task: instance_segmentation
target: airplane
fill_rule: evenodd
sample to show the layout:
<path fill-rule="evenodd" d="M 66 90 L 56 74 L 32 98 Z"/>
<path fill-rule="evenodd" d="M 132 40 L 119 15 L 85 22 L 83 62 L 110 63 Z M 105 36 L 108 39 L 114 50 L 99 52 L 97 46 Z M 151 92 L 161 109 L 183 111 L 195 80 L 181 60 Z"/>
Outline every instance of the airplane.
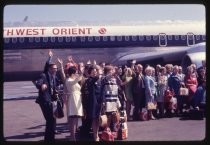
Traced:
<path fill-rule="evenodd" d="M 49 49 L 53 50 L 54 56 L 53 58 L 55 62 L 57 57 L 61 58 L 65 61 L 68 55 L 72 55 L 76 62 L 86 62 L 91 59 L 100 62 L 106 62 L 118 65 L 129 65 L 130 62 L 135 59 L 137 63 L 146 64 L 164 64 L 168 63 L 177 64 L 181 64 L 185 69 L 190 63 L 194 63 L 198 66 L 201 66 L 201 61 L 205 59 L 206 49 L 205 43 L 206 39 L 205 21 L 183 21 L 175 20 L 173 21 L 166 21 L 144 22 L 133 23 L 105 24 L 86 25 L 82 24 L 73 25 L 66 22 L 33 23 L 31 22 L 11 24 L 4 24 L 4 43 L 3 47 L 4 65 L 4 81 L 34 80 L 43 70 L 44 65 L 47 59 Z"/>

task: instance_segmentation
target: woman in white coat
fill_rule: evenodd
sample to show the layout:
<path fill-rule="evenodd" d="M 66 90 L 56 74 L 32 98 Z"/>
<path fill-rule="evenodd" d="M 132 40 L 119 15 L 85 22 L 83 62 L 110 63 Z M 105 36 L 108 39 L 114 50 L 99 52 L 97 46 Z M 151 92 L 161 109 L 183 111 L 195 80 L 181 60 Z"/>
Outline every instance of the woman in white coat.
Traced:
<path fill-rule="evenodd" d="M 78 124 L 78 119 L 82 117 L 83 115 L 82 97 L 81 96 L 81 87 L 78 83 L 82 78 L 82 74 L 78 75 L 76 74 L 77 70 L 76 67 L 73 66 L 68 69 L 68 73 L 69 77 L 66 79 L 65 83 L 67 91 L 67 111 L 68 121 L 70 129 L 70 136 L 71 134 L 70 140 L 75 141 L 76 141 L 75 134 Z M 80 70 L 79 72 L 81 72 Z"/>

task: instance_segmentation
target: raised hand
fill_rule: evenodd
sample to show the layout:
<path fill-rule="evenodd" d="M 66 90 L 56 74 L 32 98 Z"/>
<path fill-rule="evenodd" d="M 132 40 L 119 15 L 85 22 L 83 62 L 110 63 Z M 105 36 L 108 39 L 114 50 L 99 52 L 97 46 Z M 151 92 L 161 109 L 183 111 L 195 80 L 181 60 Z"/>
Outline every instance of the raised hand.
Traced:
<path fill-rule="evenodd" d="M 53 53 L 50 48 L 48 55 L 51 57 L 53 56 Z"/>
<path fill-rule="evenodd" d="M 58 61 L 60 65 L 63 65 L 63 60 L 59 58 L 57 58 L 57 62 Z"/>
<path fill-rule="evenodd" d="M 47 85 L 46 84 L 42 84 L 41 88 L 43 92 L 44 91 L 47 89 Z"/>
<path fill-rule="evenodd" d="M 68 61 L 71 62 L 73 61 L 71 54 L 69 57 L 68 55 Z"/>
<path fill-rule="evenodd" d="M 93 65 L 96 65 L 97 64 L 95 59 L 93 62 Z"/>
<path fill-rule="evenodd" d="M 89 60 L 88 59 L 87 64 L 91 64 L 91 61 Z"/>

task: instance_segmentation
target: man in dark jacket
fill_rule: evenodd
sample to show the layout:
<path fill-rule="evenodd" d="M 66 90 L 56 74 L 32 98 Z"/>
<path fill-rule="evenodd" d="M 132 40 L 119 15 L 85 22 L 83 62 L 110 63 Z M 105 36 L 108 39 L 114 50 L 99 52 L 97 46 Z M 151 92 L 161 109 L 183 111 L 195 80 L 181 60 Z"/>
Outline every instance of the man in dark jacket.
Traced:
<path fill-rule="evenodd" d="M 39 91 L 39 93 L 38 97 L 36 101 L 40 106 L 41 109 L 44 117 L 46 121 L 46 126 L 44 140 L 47 141 L 54 141 L 55 137 L 55 132 L 56 120 L 54 116 L 53 115 L 53 108 L 52 101 L 54 101 L 58 98 L 56 98 L 57 90 L 57 86 L 60 84 L 56 75 L 57 69 L 57 65 L 49 61 L 52 59 L 49 59 L 46 64 L 44 72 L 40 75 L 39 79 L 36 80 L 35 83 L 36 86 Z"/>
<path fill-rule="evenodd" d="M 144 75 L 142 74 L 143 68 L 144 67 L 140 64 L 136 64 L 138 65 L 135 65 L 135 75 L 133 76 L 132 93 L 133 93 L 134 105 L 133 120 L 139 120 L 139 112 L 141 112 L 143 107 L 145 107 L 145 94 L 144 79 Z"/>

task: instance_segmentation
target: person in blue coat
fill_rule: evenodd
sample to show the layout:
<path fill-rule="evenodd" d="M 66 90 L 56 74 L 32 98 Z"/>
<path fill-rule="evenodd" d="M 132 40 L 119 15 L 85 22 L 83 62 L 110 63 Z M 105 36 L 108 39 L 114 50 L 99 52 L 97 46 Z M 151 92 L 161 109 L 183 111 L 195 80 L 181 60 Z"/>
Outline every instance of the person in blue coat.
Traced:
<path fill-rule="evenodd" d="M 151 104 L 156 104 L 155 97 L 156 99 L 156 90 L 157 92 L 156 87 L 157 83 L 155 81 L 154 77 L 152 77 L 152 67 L 149 66 L 145 68 L 145 72 L 146 74 L 144 79 L 145 85 L 145 94 L 147 107 L 149 116 L 150 119 L 154 120 L 156 119 L 153 114 L 153 111 L 157 109 L 155 108 L 149 108 L 148 104 L 151 103 L 149 104 L 153 103 Z"/>
<path fill-rule="evenodd" d="M 192 104 L 193 108 L 200 107 L 198 108 L 203 108 L 205 111 L 206 99 L 206 80 L 203 80 L 201 83 L 201 84 L 197 89 L 192 99 Z"/>

